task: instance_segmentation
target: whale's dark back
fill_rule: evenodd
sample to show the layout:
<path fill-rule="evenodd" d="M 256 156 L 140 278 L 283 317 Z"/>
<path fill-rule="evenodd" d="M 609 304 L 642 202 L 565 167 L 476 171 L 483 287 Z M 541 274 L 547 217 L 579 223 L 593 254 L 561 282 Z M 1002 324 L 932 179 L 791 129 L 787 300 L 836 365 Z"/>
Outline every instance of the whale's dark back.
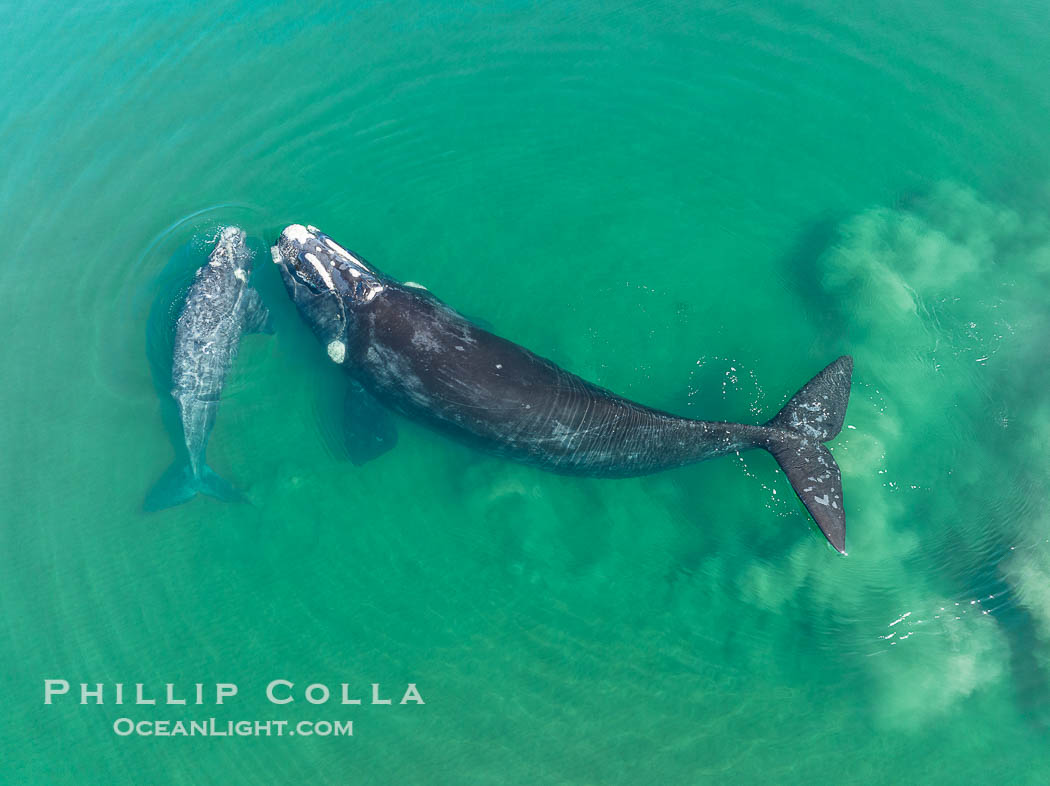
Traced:
<path fill-rule="evenodd" d="M 588 382 L 529 351 L 472 323 L 421 288 L 400 284 L 314 227 L 297 224 L 286 227 L 271 251 L 289 293 L 306 322 L 326 346 L 327 353 L 383 404 L 409 417 L 485 451 L 556 472 L 605 477 L 641 475 L 756 447 L 767 449 L 780 464 L 792 486 L 831 544 L 841 552 L 845 545 L 845 523 L 839 468 L 824 443 L 841 430 L 851 384 L 852 360 L 846 355 L 831 363 L 796 394 L 773 419 L 762 425 L 693 420 L 645 407 Z"/>
<path fill-rule="evenodd" d="M 603 476 L 640 475 L 700 460 L 727 450 L 751 446 L 753 426 L 720 423 L 717 435 L 703 432 L 711 424 L 685 419 L 641 405 L 586 381 L 513 342 L 478 327 L 427 293 L 394 285 L 358 313 L 357 331 L 350 337 L 351 372 L 383 402 L 403 414 L 489 452 L 563 473 Z"/>

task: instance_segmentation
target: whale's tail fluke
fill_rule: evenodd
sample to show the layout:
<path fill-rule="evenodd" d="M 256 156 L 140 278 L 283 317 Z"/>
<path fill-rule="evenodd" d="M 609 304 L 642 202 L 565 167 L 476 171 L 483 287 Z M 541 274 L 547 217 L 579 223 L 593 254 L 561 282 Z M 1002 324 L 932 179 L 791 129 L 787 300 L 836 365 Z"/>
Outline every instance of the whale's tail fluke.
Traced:
<path fill-rule="evenodd" d="M 842 356 L 830 364 L 803 387 L 766 426 L 772 430 L 764 447 L 771 452 L 786 475 L 792 487 L 832 546 L 841 553 L 845 553 L 845 522 L 840 471 L 831 453 L 822 443 L 834 438 L 842 428 L 850 391 L 853 364 L 851 356 Z"/>
<path fill-rule="evenodd" d="M 186 502 L 201 493 L 229 502 L 242 502 L 246 499 L 240 492 L 205 464 L 201 464 L 200 474 L 195 474 L 189 462 L 176 461 L 161 477 L 149 492 L 144 502 L 143 509 L 148 512 L 152 512 L 176 506 Z"/>

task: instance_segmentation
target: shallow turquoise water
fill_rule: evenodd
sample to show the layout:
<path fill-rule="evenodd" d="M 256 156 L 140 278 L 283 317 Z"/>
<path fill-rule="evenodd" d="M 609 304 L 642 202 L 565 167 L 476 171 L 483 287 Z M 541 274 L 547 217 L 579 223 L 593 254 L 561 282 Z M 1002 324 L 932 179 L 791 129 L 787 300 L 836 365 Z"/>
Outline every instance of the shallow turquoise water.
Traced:
<path fill-rule="evenodd" d="M 3 11 L 0 68 L 9 81 L 0 118 L 0 204 L 7 253 L 0 267 L 0 412 L 0 648 L 4 669 L 0 776 L 8 782 L 747 783 L 1046 782 L 1050 777 L 1050 551 L 1046 337 L 1050 331 L 1050 13 L 1034 5 L 922 2 L 842 10 L 839 3 L 383 4 L 257 7 L 250 3 L 22 3 Z M 342 381 L 297 317 L 263 249 L 286 222 L 315 223 L 392 275 L 421 282 L 454 306 L 585 377 L 650 405 L 698 417 L 763 421 L 828 360 L 848 351 L 857 363 L 847 427 L 833 445 L 845 479 L 849 558 L 837 558 L 812 528 L 769 456 L 752 454 L 631 481 L 554 477 L 483 456 L 404 423 L 396 451 L 356 469 L 335 450 Z M 147 322 L 202 261 L 218 225 L 244 225 L 258 248 L 255 282 L 274 312 L 277 335 L 246 337 L 223 399 L 208 457 L 253 500 L 237 507 L 202 498 L 159 515 L 140 512 L 143 495 L 173 457 L 147 355 Z M 237 682 L 241 694 L 223 707 L 43 706 L 44 679 L 150 685 Z M 151 738 L 114 735 L 114 719 L 352 719 L 354 738 Z M 309 682 L 401 690 L 417 682 L 425 706 L 310 706 L 300 695 Z M 277 708 L 264 699 L 267 681 L 293 680 L 299 700 Z"/>

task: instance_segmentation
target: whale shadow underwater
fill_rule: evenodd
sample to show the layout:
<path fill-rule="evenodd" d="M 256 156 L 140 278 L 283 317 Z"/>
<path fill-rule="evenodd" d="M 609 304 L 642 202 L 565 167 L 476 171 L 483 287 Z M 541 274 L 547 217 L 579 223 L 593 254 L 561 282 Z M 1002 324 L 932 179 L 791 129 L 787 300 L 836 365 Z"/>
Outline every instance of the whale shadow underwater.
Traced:
<path fill-rule="evenodd" d="M 372 402 L 485 452 L 556 473 L 596 477 L 639 476 L 757 448 L 771 452 L 827 541 L 840 553 L 845 553 L 845 516 L 840 471 L 825 443 L 840 434 L 849 397 L 853 365 L 850 356 L 839 357 L 804 385 L 771 420 L 759 425 L 690 419 L 647 407 L 593 384 L 474 323 L 419 286 L 395 281 L 312 226 L 292 225 L 285 228 L 271 252 L 292 301 L 331 359 L 349 374 L 356 386 L 354 396 L 363 413 L 378 411 Z M 388 434 L 383 448 L 394 444 Z"/>

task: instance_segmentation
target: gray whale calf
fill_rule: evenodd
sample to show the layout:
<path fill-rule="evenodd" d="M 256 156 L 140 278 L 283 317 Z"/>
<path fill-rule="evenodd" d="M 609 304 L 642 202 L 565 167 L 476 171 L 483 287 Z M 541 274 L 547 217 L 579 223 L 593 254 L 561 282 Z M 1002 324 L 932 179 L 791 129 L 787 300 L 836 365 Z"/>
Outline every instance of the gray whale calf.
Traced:
<path fill-rule="evenodd" d="M 392 280 L 312 226 L 293 225 L 286 228 L 271 251 L 292 300 L 333 361 L 340 365 L 369 393 L 392 410 L 488 452 L 554 472 L 600 477 L 638 476 L 759 447 L 773 454 L 809 513 L 834 548 L 845 553 L 845 521 L 839 467 L 823 443 L 835 437 L 842 427 L 851 384 L 852 359 L 840 356 L 806 384 L 770 422 L 754 425 L 687 419 L 638 404 L 588 382 L 521 347 L 477 326 L 425 290 Z"/>
<path fill-rule="evenodd" d="M 236 355 L 243 332 L 270 332 L 268 313 L 257 292 L 247 284 L 252 268 L 252 255 L 246 244 L 244 231 L 236 227 L 224 227 L 207 262 L 197 272 L 177 321 L 172 366 L 172 395 L 177 405 L 182 428 L 183 444 L 175 446 L 178 458 L 147 495 L 144 508 L 151 511 L 173 506 L 189 500 L 200 492 L 226 500 L 241 500 L 241 494 L 206 465 L 205 454 L 227 373 Z"/>

